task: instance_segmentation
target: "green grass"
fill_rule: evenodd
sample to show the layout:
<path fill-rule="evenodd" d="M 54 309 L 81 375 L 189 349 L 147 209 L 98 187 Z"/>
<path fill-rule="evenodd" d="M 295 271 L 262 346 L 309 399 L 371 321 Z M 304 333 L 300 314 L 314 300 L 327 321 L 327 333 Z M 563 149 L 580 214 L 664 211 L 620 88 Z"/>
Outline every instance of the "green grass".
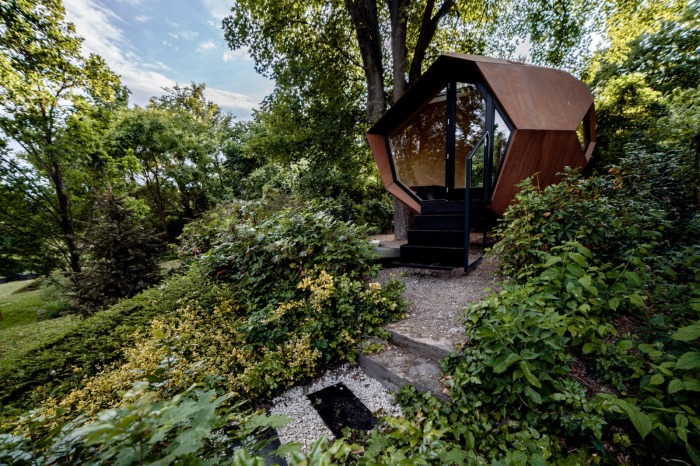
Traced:
<path fill-rule="evenodd" d="M 77 316 L 68 316 L 38 321 L 37 312 L 40 308 L 50 314 L 65 309 L 66 305 L 58 296 L 54 289 L 43 287 L 34 290 L 32 285 L 37 285 L 36 280 L 12 282 L 0 285 L 0 311 L 1 315 L 0 324 L 0 367 L 7 365 L 47 342 L 59 338 L 77 325 L 80 320 Z M 28 287 L 30 291 L 22 291 Z"/>

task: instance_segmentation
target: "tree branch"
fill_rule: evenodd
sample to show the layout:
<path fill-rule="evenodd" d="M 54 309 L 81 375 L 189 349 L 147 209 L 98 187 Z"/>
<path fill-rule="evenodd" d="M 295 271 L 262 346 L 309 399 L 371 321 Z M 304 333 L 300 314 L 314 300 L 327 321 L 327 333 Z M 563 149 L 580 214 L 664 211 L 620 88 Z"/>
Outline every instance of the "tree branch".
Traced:
<path fill-rule="evenodd" d="M 421 75 L 423 62 L 428 48 L 433 39 L 439 23 L 446 14 L 451 10 L 454 5 L 454 0 L 444 0 L 437 12 L 435 16 L 431 16 L 435 5 L 435 0 L 428 0 L 424 12 L 418 39 L 414 51 L 414 55 L 409 74 L 409 84 L 412 84 Z"/>

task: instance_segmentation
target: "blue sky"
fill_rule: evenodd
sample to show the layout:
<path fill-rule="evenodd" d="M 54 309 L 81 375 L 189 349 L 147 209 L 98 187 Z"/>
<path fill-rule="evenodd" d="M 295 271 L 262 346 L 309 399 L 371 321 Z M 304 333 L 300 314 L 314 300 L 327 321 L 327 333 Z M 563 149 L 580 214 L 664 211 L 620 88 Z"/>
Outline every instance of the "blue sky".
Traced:
<path fill-rule="evenodd" d="M 112 70 L 121 76 L 122 81 L 131 91 L 131 103 L 145 106 L 149 97 L 162 94 L 162 87 L 171 87 L 175 84 L 187 85 L 191 82 L 207 83 L 207 97 L 240 119 L 250 118 L 251 112 L 273 88 L 272 82 L 255 73 L 252 60 L 245 50 L 230 51 L 224 39 L 221 22 L 234 0 L 63 0 L 68 20 L 75 24 L 78 35 L 84 38 L 83 49 L 85 53 L 97 53 L 104 58 Z"/>

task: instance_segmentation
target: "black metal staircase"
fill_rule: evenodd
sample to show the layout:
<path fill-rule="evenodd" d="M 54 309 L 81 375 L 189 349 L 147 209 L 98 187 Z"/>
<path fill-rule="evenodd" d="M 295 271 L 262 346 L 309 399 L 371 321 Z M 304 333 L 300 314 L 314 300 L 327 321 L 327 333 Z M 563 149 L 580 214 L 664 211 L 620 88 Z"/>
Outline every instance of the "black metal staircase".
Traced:
<path fill-rule="evenodd" d="M 422 213 L 414 217 L 414 225 L 408 230 L 408 243 L 401 246 L 400 255 L 400 264 L 405 265 L 436 268 L 441 269 L 465 266 L 465 201 L 431 200 L 421 202 Z M 480 208 L 483 201 L 473 200 L 470 204 L 470 216 L 469 223 L 471 232 L 480 231 L 489 226 L 488 219 L 484 216 L 485 210 Z"/>

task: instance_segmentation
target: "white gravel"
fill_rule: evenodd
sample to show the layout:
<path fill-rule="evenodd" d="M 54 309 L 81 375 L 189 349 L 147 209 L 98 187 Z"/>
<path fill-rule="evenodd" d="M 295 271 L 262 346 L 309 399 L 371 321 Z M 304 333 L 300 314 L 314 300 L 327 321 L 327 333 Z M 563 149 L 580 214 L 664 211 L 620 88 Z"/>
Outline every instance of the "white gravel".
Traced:
<path fill-rule="evenodd" d="M 307 451 L 314 441 L 321 436 L 325 436 L 329 439 L 335 438 L 312 405 L 307 395 L 337 383 L 343 383 L 360 399 L 365 406 L 377 416 L 403 416 L 400 407 L 394 404 L 393 396 L 377 381 L 365 375 L 363 371 L 356 365 L 345 364 L 339 368 L 329 371 L 308 385 L 293 388 L 273 400 L 271 414 L 288 416 L 292 418 L 291 422 L 284 427 L 277 429 L 281 443 L 296 442 L 301 444 L 302 451 Z"/>

